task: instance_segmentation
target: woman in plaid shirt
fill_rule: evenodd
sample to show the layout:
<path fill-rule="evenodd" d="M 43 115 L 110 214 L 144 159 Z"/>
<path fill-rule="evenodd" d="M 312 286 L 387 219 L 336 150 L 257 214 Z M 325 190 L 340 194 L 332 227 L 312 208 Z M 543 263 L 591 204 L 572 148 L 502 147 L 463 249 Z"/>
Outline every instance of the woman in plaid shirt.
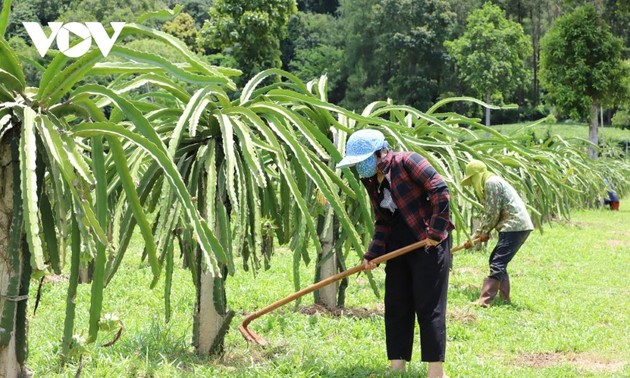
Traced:
<path fill-rule="evenodd" d="M 352 134 L 347 141 L 345 158 L 336 166 L 340 168 L 354 166 L 369 194 L 376 219 L 374 235 L 364 259 L 365 269 L 373 269 L 375 265 L 369 261 L 386 253 L 426 239 L 430 247 L 422 248 L 388 261 L 385 270 L 385 321 L 387 354 L 393 370 L 404 371 L 406 362 L 411 360 L 415 322 L 415 316 L 420 327 L 421 359 L 428 363 L 428 377 L 444 377 L 443 362 L 445 358 L 446 332 L 445 322 L 448 279 L 451 259 L 451 242 L 450 233 L 454 226 L 450 219 L 449 192 L 443 179 L 425 158 L 416 153 L 390 151 L 381 132 L 374 130 L 361 130 Z"/>

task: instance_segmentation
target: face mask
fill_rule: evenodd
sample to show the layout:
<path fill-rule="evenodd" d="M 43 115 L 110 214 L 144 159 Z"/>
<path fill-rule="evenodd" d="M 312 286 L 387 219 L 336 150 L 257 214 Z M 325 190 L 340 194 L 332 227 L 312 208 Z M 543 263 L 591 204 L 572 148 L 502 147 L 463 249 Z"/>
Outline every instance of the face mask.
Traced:
<path fill-rule="evenodd" d="M 374 176 L 377 172 L 377 165 L 376 158 L 373 154 L 371 157 L 363 161 L 359 162 L 356 166 L 356 170 L 360 177 L 365 178 Z"/>

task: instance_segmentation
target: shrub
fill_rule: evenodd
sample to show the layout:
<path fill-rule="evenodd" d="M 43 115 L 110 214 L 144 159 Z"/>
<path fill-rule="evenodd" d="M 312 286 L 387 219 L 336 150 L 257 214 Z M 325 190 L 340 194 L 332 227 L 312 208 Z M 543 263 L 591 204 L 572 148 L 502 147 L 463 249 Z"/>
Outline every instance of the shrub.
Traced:
<path fill-rule="evenodd" d="M 624 110 L 618 110 L 612 118 L 612 125 L 615 127 L 623 129 L 630 129 L 630 111 L 626 109 Z"/>

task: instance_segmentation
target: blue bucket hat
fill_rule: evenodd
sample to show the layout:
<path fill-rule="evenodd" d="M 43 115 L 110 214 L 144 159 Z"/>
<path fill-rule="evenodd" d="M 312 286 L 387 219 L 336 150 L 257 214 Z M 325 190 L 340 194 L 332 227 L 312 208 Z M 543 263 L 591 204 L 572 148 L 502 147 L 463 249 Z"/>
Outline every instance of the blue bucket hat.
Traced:
<path fill-rule="evenodd" d="M 344 158 L 337 164 L 336 168 L 344 168 L 353 166 L 367 159 L 375 153 L 375 152 L 388 147 L 383 134 L 380 131 L 367 129 L 363 129 L 352 134 L 348 139 L 346 146 L 346 150 Z"/>

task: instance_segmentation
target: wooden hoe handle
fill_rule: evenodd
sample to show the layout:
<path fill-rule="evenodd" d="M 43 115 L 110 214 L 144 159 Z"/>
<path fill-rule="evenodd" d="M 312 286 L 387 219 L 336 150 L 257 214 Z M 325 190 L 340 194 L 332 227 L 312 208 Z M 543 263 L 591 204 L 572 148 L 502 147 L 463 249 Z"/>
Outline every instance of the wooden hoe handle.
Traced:
<path fill-rule="evenodd" d="M 360 264 L 352 268 L 322 280 L 290 295 L 248 315 L 239 326 L 239 330 L 247 341 L 253 343 L 261 345 L 267 345 L 266 341 L 255 333 L 247 328 L 251 321 L 305 295 L 339 280 L 351 275 L 365 270 L 364 265 Z M 371 260 L 375 264 L 379 264 L 412 251 L 427 246 L 426 240 L 423 240 L 391 252 Z M 465 248 L 464 244 L 452 249 L 451 252 L 455 252 Z M 480 240 L 475 238 L 474 242 L 475 244 Z"/>
<path fill-rule="evenodd" d="M 247 316 L 240 325 L 239 329 L 247 341 L 262 345 L 267 345 L 266 341 L 247 328 L 251 321 L 284 305 L 298 298 L 346 277 L 353 274 L 363 271 L 365 268 L 363 263 L 352 268 L 322 280 L 271 304 Z M 427 246 L 426 240 L 423 240 L 391 252 L 371 260 L 375 264 L 379 264 L 386 261 L 420 248 Z"/>

